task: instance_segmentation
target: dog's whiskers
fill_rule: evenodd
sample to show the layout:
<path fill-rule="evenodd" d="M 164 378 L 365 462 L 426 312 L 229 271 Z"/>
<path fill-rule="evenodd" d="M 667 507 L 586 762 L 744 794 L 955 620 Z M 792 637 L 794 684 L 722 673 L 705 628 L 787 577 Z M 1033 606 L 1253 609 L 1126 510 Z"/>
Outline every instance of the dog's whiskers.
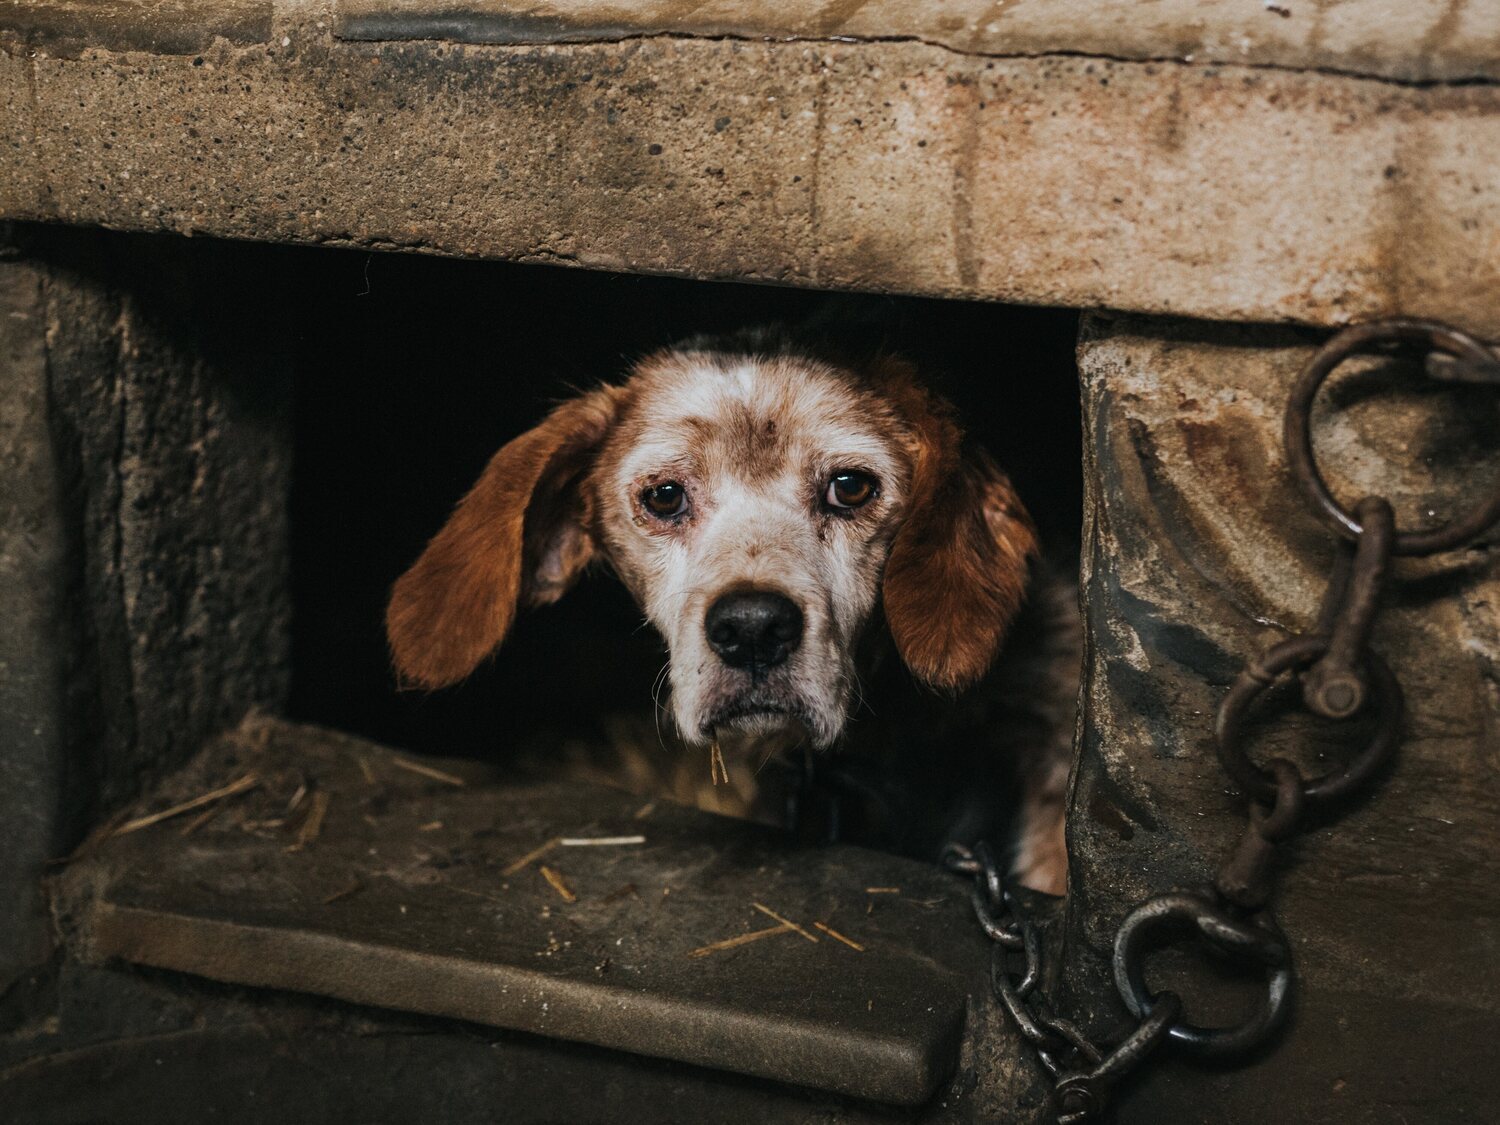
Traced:
<path fill-rule="evenodd" d="M 758 778 L 762 771 L 769 762 L 776 754 L 778 749 L 775 742 L 768 740 L 768 748 L 754 772 L 754 776 Z"/>
<path fill-rule="evenodd" d="M 850 672 L 856 703 L 849 717 L 851 721 L 857 718 L 859 711 L 869 706 L 863 692 L 862 683 L 857 667 L 851 665 Z M 870 707 L 870 711 L 873 716 L 875 711 Z"/>
<path fill-rule="evenodd" d="M 664 708 L 660 701 L 660 693 L 667 679 L 670 668 L 670 658 L 664 664 L 654 680 L 651 693 L 653 704 L 653 720 L 660 750 L 664 753 L 669 753 L 660 726 L 660 718 Z"/>

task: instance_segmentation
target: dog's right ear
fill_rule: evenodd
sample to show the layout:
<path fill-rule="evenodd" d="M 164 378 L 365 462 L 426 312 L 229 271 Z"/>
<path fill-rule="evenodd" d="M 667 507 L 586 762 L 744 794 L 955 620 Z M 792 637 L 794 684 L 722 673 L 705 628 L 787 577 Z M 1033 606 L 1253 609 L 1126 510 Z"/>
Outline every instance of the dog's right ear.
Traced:
<path fill-rule="evenodd" d="M 560 405 L 535 428 L 508 443 L 495 456 L 414 565 L 396 582 L 386 613 L 386 631 L 400 685 L 434 689 L 461 681 L 502 642 L 521 603 L 544 604 L 561 596 L 594 557 L 598 548 L 592 536 L 592 500 L 582 483 L 598 449 L 615 422 L 624 390 L 608 385 Z"/>

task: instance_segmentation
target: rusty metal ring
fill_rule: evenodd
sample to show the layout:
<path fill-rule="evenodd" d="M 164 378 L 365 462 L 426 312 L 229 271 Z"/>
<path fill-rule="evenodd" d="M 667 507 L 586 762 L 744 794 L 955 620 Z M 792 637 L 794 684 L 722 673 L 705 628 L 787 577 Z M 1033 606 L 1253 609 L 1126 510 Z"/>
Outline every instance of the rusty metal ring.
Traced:
<path fill-rule="evenodd" d="M 1172 1040 L 1191 1053 L 1205 1057 L 1232 1057 L 1257 1047 L 1278 1029 L 1288 1013 L 1293 976 L 1288 945 L 1274 923 L 1261 925 L 1241 920 L 1204 895 L 1179 892 L 1156 896 L 1137 907 L 1122 923 L 1116 935 L 1113 965 L 1116 988 L 1131 1014 L 1141 1021 L 1150 1017 L 1156 1002 L 1145 983 L 1145 959 L 1148 953 L 1185 935 L 1197 937 L 1228 956 L 1260 964 L 1266 972 L 1266 1002 L 1255 1014 L 1240 1024 L 1222 1028 L 1207 1028 L 1184 1022 L 1174 1022 L 1167 1033 Z"/>
<path fill-rule="evenodd" d="M 1255 830 L 1262 839 L 1270 843 L 1278 843 L 1290 838 L 1299 829 L 1306 802 L 1306 795 L 1298 767 L 1287 758 L 1275 757 L 1267 763 L 1268 770 L 1275 778 L 1277 792 L 1269 808 L 1258 802 L 1252 803 L 1250 817 Z"/>
<path fill-rule="evenodd" d="M 1281 673 L 1313 663 L 1327 651 L 1329 639 L 1323 636 L 1294 637 L 1273 647 L 1241 672 L 1220 707 L 1215 728 L 1218 758 L 1225 770 L 1246 795 L 1263 804 L 1274 804 L 1279 784 L 1275 774 L 1251 762 L 1244 748 L 1243 724 L 1252 705 Z M 1364 657 L 1367 674 L 1372 683 L 1370 697 L 1377 708 L 1377 728 L 1370 742 L 1344 766 L 1302 783 L 1304 801 L 1311 803 L 1339 799 L 1363 785 L 1386 763 L 1398 744 L 1403 713 L 1403 694 L 1395 675 L 1376 653 L 1367 650 Z"/>
<path fill-rule="evenodd" d="M 1394 318 L 1348 328 L 1334 336 L 1312 357 L 1291 392 L 1284 425 L 1284 448 L 1293 475 L 1321 519 L 1340 536 L 1356 541 L 1362 532 L 1361 524 L 1331 493 L 1317 465 L 1313 449 L 1310 423 L 1313 402 L 1323 382 L 1344 360 L 1382 343 L 1418 344 L 1478 368 L 1493 368 L 1496 358 L 1482 343 L 1465 333 L 1437 322 L 1417 319 Z M 1462 518 L 1426 531 L 1397 531 L 1393 551 L 1399 555 L 1426 555 L 1458 547 L 1478 537 L 1500 519 L 1500 488 L 1496 488 L 1488 500 Z"/>

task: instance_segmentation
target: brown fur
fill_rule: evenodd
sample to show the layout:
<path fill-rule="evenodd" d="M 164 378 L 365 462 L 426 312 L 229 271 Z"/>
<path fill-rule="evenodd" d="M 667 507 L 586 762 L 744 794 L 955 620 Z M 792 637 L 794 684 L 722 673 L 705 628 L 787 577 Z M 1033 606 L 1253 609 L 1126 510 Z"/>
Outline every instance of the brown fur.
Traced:
<path fill-rule="evenodd" d="M 913 429 L 913 478 L 908 513 L 897 535 L 885 568 L 882 599 L 888 625 L 901 657 L 914 674 L 933 687 L 957 691 L 975 683 L 991 665 L 1025 595 L 1030 563 L 1039 550 L 1033 525 L 1008 479 L 983 450 L 965 447 L 962 433 L 947 408 L 916 384 L 909 369 L 900 364 L 887 372 L 885 388 Z"/>
<path fill-rule="evenodd" d="M 587 492 L 566 491 L 611 428 L 625 391 L 607 386 L 557 407 L 539 426 L 502 447 L 415 564 L 396 582 L 386 615 L 387 637 L 401 684 L 434 690 L 461 681 L 503 641 L 523 596 L 533 605 L 559 598 L 595 554 Z"/>

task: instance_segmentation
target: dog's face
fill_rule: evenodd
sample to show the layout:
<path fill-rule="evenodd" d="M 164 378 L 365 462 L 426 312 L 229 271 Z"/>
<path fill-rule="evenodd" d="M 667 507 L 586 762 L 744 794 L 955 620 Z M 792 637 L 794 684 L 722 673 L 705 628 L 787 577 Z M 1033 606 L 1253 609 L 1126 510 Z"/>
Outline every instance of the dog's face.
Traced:
<path fill-rule="evenodd" d="M 755 735 L 792 730 L 821 748 L 839 739 L 855 693 L 855 644 L 881 604 L 896 647 L 918 678 L 938 688 L 958 689 L 984 673 L 1021 598 L 1035 535 L 1008 482 L 983 453 L 966 449 L 947 411 L 920 388 L 906 364 L 885 360 L 855 372 L 795 356 L 676 349 L 639 363 L 624 386 L 600 388 L 557 408 L 540 426 L 504 447 L 416 564 L 396 585 L 386 620 L 396 666 L 404 681 L 433 688 L 461 680 L 502 641 L 518 604 L 555 601 L 595 557 L 606 557 L 670 647 L 671 708 L 683 738 L 696 744 L 733 731 Z"/>
<path fill-rule="evenodd" d="M 834 371 L 811 363 L 689 352 L 663 355 L 637 372 L 631 384 L 635 402 L 606 442 L 591 481 L 602 538 L 613 566 L 670 647 L 671 704 L 680 732 L 690 741 L 707 740 L 722 731 L 762 732 L 798 722 L 817 746 L 834 742 L 843 726 L 853 692 L 853 648 L 877 601 L 880 577 L 900 515 L 907 506 L 911 475 L 900 423 L 888 403 Z"/>

